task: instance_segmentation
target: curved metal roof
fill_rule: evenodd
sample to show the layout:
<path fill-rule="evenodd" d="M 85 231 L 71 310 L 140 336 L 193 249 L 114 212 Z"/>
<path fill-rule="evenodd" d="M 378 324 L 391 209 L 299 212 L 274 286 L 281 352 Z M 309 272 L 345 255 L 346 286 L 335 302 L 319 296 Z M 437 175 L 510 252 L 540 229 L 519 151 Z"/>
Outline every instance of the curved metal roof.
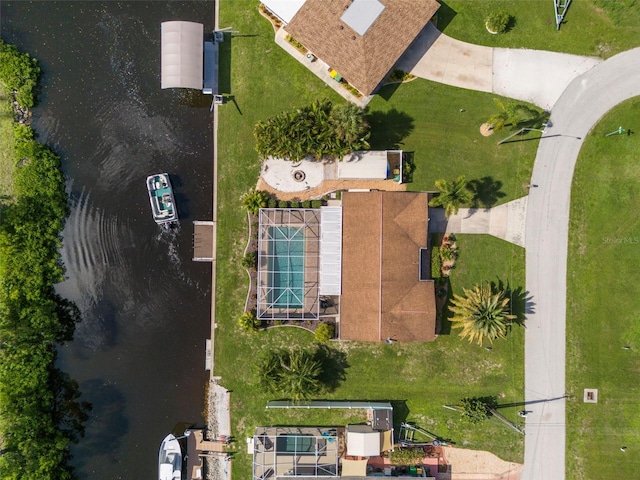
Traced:
<path fill-rule="evenodd" d="M 186 88 L 203 89 L 203 53 L 204 25 L 199 23 L 182 21 L 170 21 L 161 23 L 161 88 Z"/>

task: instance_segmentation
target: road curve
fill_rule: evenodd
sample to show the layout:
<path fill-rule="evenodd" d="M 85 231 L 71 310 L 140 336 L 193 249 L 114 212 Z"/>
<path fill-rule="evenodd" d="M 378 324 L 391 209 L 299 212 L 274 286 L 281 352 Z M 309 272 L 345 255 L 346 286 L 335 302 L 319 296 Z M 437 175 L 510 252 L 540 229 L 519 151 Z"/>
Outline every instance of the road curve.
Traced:
<path fill-rule="evenodd" d="M 529 413 L 526 419 L 525 460 L 521 480 L 555 479 L 565 480 L 565 351 L 566 291 L 568 232 L 572 178 L 576 161 L 585 136 L 606 112 L 624 100 L 640 95 L 640 47 L 617 55 L 596 66 L 572 81 L 553 107 L 549 127 L 539 144 L 531 181 L 536 187 L 530 190 L 526 223 L 526 284 L 531 300 L 530 311 L 527 315 L 525 342 L 525 399 Z"/>

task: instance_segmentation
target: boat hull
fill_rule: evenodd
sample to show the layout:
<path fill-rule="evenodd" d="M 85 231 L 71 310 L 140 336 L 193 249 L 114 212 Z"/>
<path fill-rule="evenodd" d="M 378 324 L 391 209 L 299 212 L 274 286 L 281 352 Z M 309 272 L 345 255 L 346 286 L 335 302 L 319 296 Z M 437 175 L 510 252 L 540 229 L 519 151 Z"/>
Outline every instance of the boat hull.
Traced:
<path fill-rule="evenodd" d="M 148 193 L 154 221 L 158 224 L 169 224 L 178 221 L 178 215 L 171 183 L 167 173 L 160 173 L 148 176 L 146 181 Z"/>
<path fill-rule="evenodd" d="M 159 454 L 159 459 L 158 476 L 159 480 L 182 480 L 182 452 L 180 444 L 178 440 L 173 434 L 169 434 L 164 439 L 160 447 Z"/>

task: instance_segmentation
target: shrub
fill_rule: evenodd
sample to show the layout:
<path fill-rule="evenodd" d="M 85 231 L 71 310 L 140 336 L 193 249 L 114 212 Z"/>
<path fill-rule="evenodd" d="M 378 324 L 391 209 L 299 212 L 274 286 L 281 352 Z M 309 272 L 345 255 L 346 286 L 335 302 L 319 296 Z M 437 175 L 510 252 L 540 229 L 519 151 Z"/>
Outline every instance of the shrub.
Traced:
<path fill-rule="evenodd" d="M 287 201 L 281 200 L 279 201 L 278 202 L 278 208 L 288 208 L 289 204 Z"/>
<path fill-rule="evenodd" d="M 354 87 L 347 83 L 343 83 L 344 88 L 348 90 L 351 94 L 358 98 L 360 98 L 362 97 L 362 93 Z"/>
<path fill-rule="evenodd" d="M 277 206 L 277 200 L 274 198 L 270 198 L 268 201 L 268 208 L 276 208 Z"/>
<path fill-rule="evenodd" d="M 421 462 L 425 456 L 424 450 L 420 447 L 411 447 L 407 448 L 399 448 L 389 453 L 389 457 L 392 463 L 398 465 L 413 465 L 417 464 Z"/>
<path fill-rule="evenodd" d="M 290 202 L 290 208 L 300 208 L 300 202 L 295 200 L 294 200 Z"/>
<path fill-rule="evenodd" d="M 256 316 L 255 311 L 250 311 L 248 312 L 244 312 L 238 319 L 238 324 L 244 332 L 252 332 L 256 331 L 260 328 L 261 322 Z"/>
<path fill-rule="evenodd" d="M 457 254 L 456 250 L 451 247 L 447 245 L 446 245 L 440 248 L 440 255 L 442 260 L 444 261 L 448 261 L 455 260 L 457 256 Z"/>
<path fill-rule="evenodd" d="M 0 38 L 0 80 L 7 93 L 13 93 L 18 104 L 24 108 L 29 108 L 34 106 L 35 102 L 34 92 L 41 72 L 36 59 L 25 53 L 21 54 L 15 46 L 4 42 Z"/>
<path fill-rule="evenodd" d="M 286 38 L 287 41 L 303 54 L 306 54 L 308 51 L 306 47 L 296 40 L 290 35 L 287 35 Z"/>
<path fill-rule="evenodd" d="M 461 399 L 462 415 L 462 419 L 474 424 L 480 423 L 488 418 L 491 414 L 489 405 L 481 399 L 476 397 L 466 397 Z"/>
<path fill-rule="evenodd" d="M 492 33 L 498 33 L 498 34 L 506 32 L 511 21 L 511 15 L 504 11 L 500 11 L 489 15 L 486 20 L 485 24 L 488 30 Z"/>
<path fill-rule="evenodd" d="M 400 69 L 394 69 L 387 79 L 388 82 L 402 82 L 409 79 L 414 78 L 414 75 L 410 73 L 404 71 Z"/>
<path fill-rule="evenodd" d="M 297 161 L 309 156 L 319 159 L 326 157 L 335 157 L 339 158 L 352 151 L 368 149 L 370 132 L 365 110 L 350 103 L 338 103 L 334 105 L 329 99 L 315 100 L 312 104 L 289 111 L 285 111 L 257 123 L 254 128 L 255 148 L 261 158 L 273 157 Z M 313 135 L 308 134 L 313 131 Z"/>
<path fill-rule="evenodd" d="M 258 256 L 256 251 L 247 251 L 243 258 L 242 259 L 241 263 L 244 269 L 256 269 L 257 266 Z"/>
<path fill-rule="evenodd" d="M 302 201 L 302 207 L 305 208 L 310 208 L 311 206 L 311 201 L 309 200 L 306 200 Z"/>
<path fill-rule="evenodd" d="M 257 215 L 260 208 L 264 208 L 267 207 L 269 199 L 270 198 L 267 192 L 252 189 L 241 196 L 242 206 L 247 209 L 247 211 L 253 215 Z"/>
<path fill-rule="evenodd" d="M 312 200 L 311 203 L 311 208 L 319 208 L 321 207 L 323 203 L 322 200 L 316 199 L 318 200 Z"/>
<path fill-rule="evenodd" d="M 440 278 L 441 274 L 441 260 L 438 246 L 433 246 L 431 252 L 431 274 L 432 278 L 437 279 L 435 278 Z"/>
<path fill-rule="evenodd" d="M 333 338 L 334 332 L 334 327 L 332 324 L 322 323 L 316 328 L 314 335 L 316 341 L 321 343 L 325 343 Z"/>

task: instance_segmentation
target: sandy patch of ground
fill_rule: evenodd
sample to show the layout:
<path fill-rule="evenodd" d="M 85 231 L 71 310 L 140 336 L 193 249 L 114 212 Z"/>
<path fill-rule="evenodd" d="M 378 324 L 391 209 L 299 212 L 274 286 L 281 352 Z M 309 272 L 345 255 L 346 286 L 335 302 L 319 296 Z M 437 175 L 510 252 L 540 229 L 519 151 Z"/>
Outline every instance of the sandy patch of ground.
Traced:
<path fill-rule="evenodd" d="M 225 388 L 218 384 L 216 380 L 212 380 L 209 387 L 209 402 L 207 410 L 208 413 L 207 424 L 208 429 L 207 436 L 209 440 L 215 440 L 221 437 L 231 437 L 230 418 L 230 393 Z"/>
<path fill-rule="evenodd" d="M 523 465 L 517 463 L 504 461 L 492 453 L 484 451 L 463 449 L 448 446 L 443 448 L 443 452 L 447 463 L 451 466 L 451 472 L 445 476 L 438 476 L 439 480 L 500 480 L 515 480 L 519 479 Z"/>
<path fill-rule="evenodd" d="M 207 430 L 206 435 L 208 440 L 216 440 L 231 437 L 230 418 L 230 392 L 225 388 L 218 384 L 216 379 L 212 379 L 208 389 Z M 207 470 L 207 480 L 229 480 L 231 473 L 231 459 L 226 455 L 220 455 L 218 456 L 206 456 Z"/>
<path fill-rule="evenodd" d="M 480 132 L 484 137 L 489 136 L 493 134 L 494 133 L 493 128 L 492 126 L 487 123 L 483 123 L 480 128 Z"/>

